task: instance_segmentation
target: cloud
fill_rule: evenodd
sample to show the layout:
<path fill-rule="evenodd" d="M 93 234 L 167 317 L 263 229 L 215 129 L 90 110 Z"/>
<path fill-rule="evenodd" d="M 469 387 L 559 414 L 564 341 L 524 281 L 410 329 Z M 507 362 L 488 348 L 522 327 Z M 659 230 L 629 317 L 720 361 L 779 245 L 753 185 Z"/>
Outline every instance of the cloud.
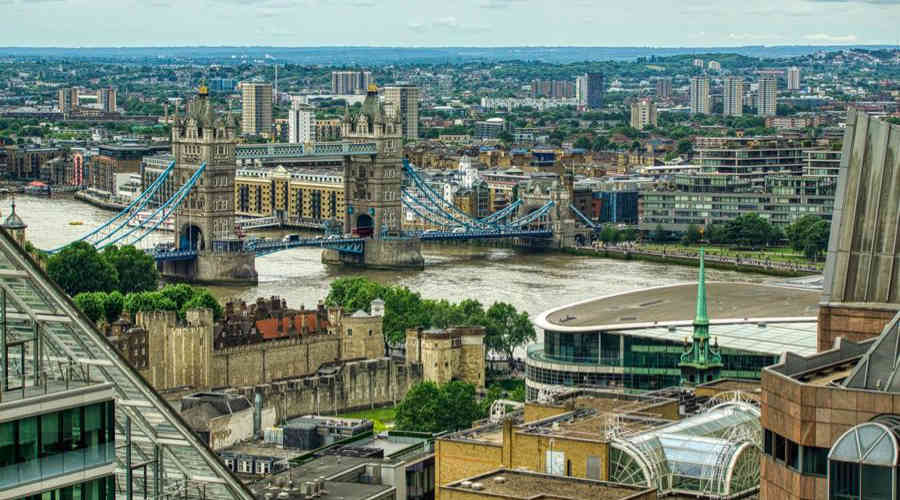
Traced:
<path fill-rule="evenodd" d="M 852 43 L 857 41 L 857 36 L 852 34 L 846 35 L 835 35 L 823 33 L 817 33 L 815 34 L 809 34 L 802 37 L 806 40 L 816 42 L 839 43 Z"/>
<path fill-rule="evenodd" d="M 814 3 L 862 3 L 876 5 L 900 5 L 900 0 L 806 0 Z"/>
<path fill-rule="evenodd" d="M 423 32 L 435 30 L 449 31 L 476 32 L 483 32 L 491 29 L 491 25 L 479 24 L 473 24 L 462 22 L 454 16 L 444 16 L 428 21 L 418 19 L 408 21 L 407 26 L 410 30 L 417 32 Z"/>
<path fill-rule="evenodd" d="M 527 2 L 529 0 L 482 0 L 480 4 L 481 8 L 494 9 L 504 9 L 512 7 L 514 3 L 515 4 Z"/>
<path fill-rule="evenodd" d="M 775 34 L 755 33 L 731 33 L 727 36 L 730 40 L 749 41 L 765 41 L 779 39 L 783 38 L 783 36 Z"/>

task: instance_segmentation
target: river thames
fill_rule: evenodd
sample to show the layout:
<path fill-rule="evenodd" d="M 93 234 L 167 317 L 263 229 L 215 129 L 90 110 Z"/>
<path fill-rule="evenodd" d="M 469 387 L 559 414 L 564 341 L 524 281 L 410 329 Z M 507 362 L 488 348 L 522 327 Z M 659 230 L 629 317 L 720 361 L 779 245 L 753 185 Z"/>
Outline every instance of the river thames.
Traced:
<path fill-rule="evenodd" d="M 423 271 L 395 272 L 328 267 L 320 263 L 320 250 L 311 248 L 294 249 L 259 258 L 255 263 L 260 277 L 258 285 L 249 287 L 211 287 L 221 299 L 237 298 L 252 302 L 258 297 L 280 296 L 286 298 L 290 307 L 311 307 L 326 296 L 332 281 L 343 276 L 366 276 L 384 284 L 403 285 L 427 298 L 457 301 L 472 297 L 487 305 L 497 301 L 508 302 L 533 316 L 549 308 L 594 297 L 643 288 L 696 280 L 696 270 L 689 267 L 644 262 L 582 257 L 556 253 L 536 253 L 504 248 L 452 245 L 429 245 L 424 248 L 426 267 Z M 29 226 L 27 238 L 40 248 L 53 248 L 76 238 L 110 218 L 114 214 L 68 197 L 50 199 L 21 196 L 17 198 L 17 212 Z M 708 281 L 775 282 L 783 279 L 729 271 L 708 270 Z M 148 238 L 149 243 L 172 240 L 172 233 L 157 233 Z M 0 203 L 3 216 L 9 213 L 9 200 Z M 267 235 L 277 237 L 286 232 L 275 232 Z"/>

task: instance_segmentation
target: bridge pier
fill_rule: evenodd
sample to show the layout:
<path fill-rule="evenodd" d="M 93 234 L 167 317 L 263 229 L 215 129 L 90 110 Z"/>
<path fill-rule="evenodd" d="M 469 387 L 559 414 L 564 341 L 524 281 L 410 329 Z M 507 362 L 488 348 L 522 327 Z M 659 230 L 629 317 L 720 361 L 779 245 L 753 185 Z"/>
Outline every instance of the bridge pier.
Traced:
<path fill-rule="evenodd" d="M 255 255 L 251 253 L 230 253 L 200 253 L 195 259 L 179 261 L 163 261 L 158 264 L 158 269 L 163 278 L 178 281 L 202 284 L 233 285 L 255 285 L 259 279 L 255 267 Z"/>
<path fill-rule="evenodd" d="M 366 239 L 364 245 L 364 253 L 360 255 L 329 249 L 324 249 L 321 256 L 323 264 L 336 265 L 345 265 L 372 269 L 395 270 L 419 270 L 424 269 L 424 259 L 421 252 L 422 243 L 419 238 L 399 238 L 397 239 Z"/>

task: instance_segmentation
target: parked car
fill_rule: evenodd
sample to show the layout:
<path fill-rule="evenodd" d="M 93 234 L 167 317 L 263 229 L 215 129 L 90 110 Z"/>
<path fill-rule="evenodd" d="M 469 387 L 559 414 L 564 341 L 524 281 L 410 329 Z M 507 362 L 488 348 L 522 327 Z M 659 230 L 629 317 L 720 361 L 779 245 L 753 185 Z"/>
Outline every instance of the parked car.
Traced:
<path fill-rule="evenodd" d="M 464 233 L 466 232 L 466 228 L 462 227 L 455 227 L 454 229 L 453 227 L 452 233 L 457 234 Z"/>
<path fill-rule="evenodd" d="M 282 242 L 295 242 L 300 240 L 301 239 L 299 234 L 287 234 L 289 235 L 285 235 L 282 239 Z"/>

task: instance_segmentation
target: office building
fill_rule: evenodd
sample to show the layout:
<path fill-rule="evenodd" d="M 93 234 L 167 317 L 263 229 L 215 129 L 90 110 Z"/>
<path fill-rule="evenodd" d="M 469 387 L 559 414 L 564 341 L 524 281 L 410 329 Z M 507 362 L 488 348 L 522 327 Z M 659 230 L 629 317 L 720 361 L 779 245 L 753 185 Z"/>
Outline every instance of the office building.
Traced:
<path fill-rule="evenodd" d="M 360 94 L 364 94 L 370 85 L 375 83 L 373 79 L 370 71 L 333 71 L 331 75 L 332 79 L 332 94 L 341 95 Z"/>
<path fill-rule="evenodd" d="M 726 116 L 742 116 L 743 108 L 743 77 L 730 76 L 725 78 L 723 86 L 723 114 Z"/>
<path fill-rule="evenodd" d="M 588 109 L 600 109 L 603 105 L 603 98 L 605 90 L 605 81 L 603 73 L 588 73 L 585 75 L 586 81 L 586 105 Z"/>
<path fill-rule="evenodd" d="M 800 89 L 800 69 L 797 66 L 791 67 L 787 70 L 787 89 L 792 91 Z"/>
<path fill-rule="evenodd" d="M 578 109 L 583 110 L 587 105 L 587 75 L 581 75 L 576 77 L 575 84 L 576 96 L 576 100 Z"/>
<path fill-rule="evenodd" d="M 65 115 L 69 114 L 74 109 L 78 107 L 78 100 L 79 92 L 77 88 L 62 88 L 58 90 L 58 109 Z"/>
<path fill-rule="evenodd" d="M 272 103 L 273 89 L 270 83 L 245 82 L 241 84 L 242 94 L 242 133 L 246 135 L 256 135 L 269 136 L 272 131 Z"/>
<path fill-rule="evenodd" d="M 116 98 L 117 100 L 117 92 L 115 88 L 109 87 L 111 88 L 102 88 L 97 90 L 97 99 L 100 110 L 106 113 L 113 113 L 117 111 Z"/>
<path fill-rule="evenodd" d="M 672 77 L 665 77 L 657 79 L 656 84 L 656 95 L 657 99 L 667 99 L 671 98 L 672 92 Z"/>
<path fill-rule="evenodd" d="M 765 74 L 760 76 L 758 84 L 757 105 L 757 112 L 758 116 L 763 117 L 775 116 L 777 108 L 777 78 L 773 75 Z"/>
<path fill-rule="evenodd" d="M 649 97 L 631 102 L 631 127 L 642 131 L 646 126 L 657 126 L 657 108 L 655 103 Z"/>
<path fill-rule="evenodd" d="M 419 91 L 418 87 L 410 85 L 393 85 L 384 88 L 384 99 L 385 103 L 390 105 L 391 112 L 400 118 L 402 129 L 403 137 L 408 140 L 418 140 L 418 123 Z"/>
<path fill-rule="evenodd" d="M 695 76 L 691 78 L 690 93 L 690 110 L 691 114 L 708 114 L 710 111 L 709 88 L 709 78 L 705 75 L 700 76 Z"/>
<path fill-rule="evenodd" d="M 495 117 L 496 118 L 491 118 L 484 121 L 479 121 L 475 123 L 475 139 L 497 139 L 506 129 L 506 122 L 503 118 Z"/>
<path fill-rule="evenodd" d="M 236 90 L 238 81 L 231 79 L 216 78 L 209 80 L 209 91 L 213 93 L 222 93 L 233 92 Z"/>
<path fill-rule="evenodd" d="M 0 337 L 0 366 L 16 369 L 4 370 L 0 395 L 0 499 L 109 500 L 116 498 L 163 498 L 178 490 L 186 493 L 187 484 L 209 500 L 252 500 L 253 494 L 237 480 L 187 426 L 167 402 L 117 352 L 13 238 L 17 224 L 6 222 L 0 234 L 0 253 L 6 272 L 2 280 L 6 298 L 0 306 L 3 318 L 14 318 Z"/>
<path fill-rule="evenodd" d="M 721 71 L 721 65 L 719 62 L 715 61 L 709 61 L 708 64 L 708 70 L 710 71 L 714 71 L 716 72 Z"/>
<path fill-rule="evenodd" d="M 295 97 L 292 101 L 292 106 L 289 111 L 288 124 L 288 143 L 303 143 L 314 142 L 317 140 L 316 135 L 317 126 L 315 113 L 315 109 L 311 106 L 304 103 L 302 98 Z"/>

